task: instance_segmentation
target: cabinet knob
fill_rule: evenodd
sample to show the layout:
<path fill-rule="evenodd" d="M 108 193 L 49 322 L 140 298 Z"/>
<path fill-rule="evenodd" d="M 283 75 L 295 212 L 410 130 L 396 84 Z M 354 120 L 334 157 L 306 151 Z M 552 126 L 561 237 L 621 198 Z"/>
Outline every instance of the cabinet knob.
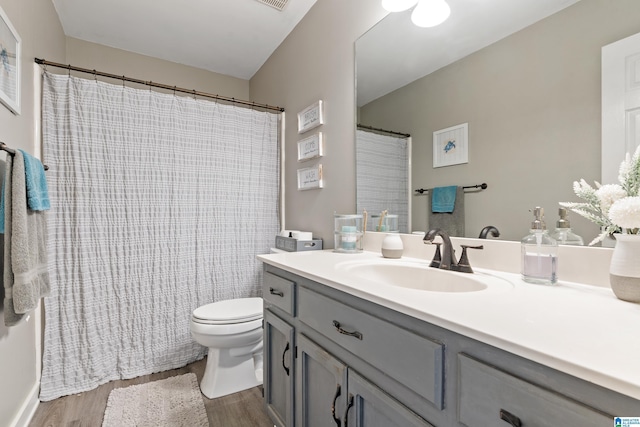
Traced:
<path fill-rule="evenodd" d="M 291 375 L 290 374 L 290 368 L 286 366 L 285 361 L 285 356 L 287 352 L 290 348 L 290 344 L 288 341 L 282 355 L 282 365 L 284 369 L 287 376 Z"/>
<path fill-rule="evenodd" d="M 501 408 L 500 413 L 500 419 L 507 422 L 508 423 L 512 426 L 515 427 L 522 427 L 522 423 L 520 419 L 516 416 Z"/>
<path fill-rule="evenodd" d="M 341 423 L 340 418 L 336 416 L 336 410 L 335 412 L 336 403 L 338 398 L 341 394 L 341 386 L 339 383 L 336 388 L 336 392 L 333 401 L 331 409 L 332 413 L 332 416 L 337 426 L 337 427 L 341 427 Z"/>
<path fill-rule="evenodd" d="M 350 332 L 342 328 L 340 323 L 338 321 L 334 320 L 333 319 L 333 324 L 337 331 L 342 334 L 354 337 L 362 341 L 363 337 L 363 334 L 357 331 Z"/>
<path fill-rule="evenodd" d="M 270 287 L 270 293 L 271 295 L 275 295 L 280 297 L 284 297 L 284 293 L 275 289 L 272 287 Z"/>
<path fill-rule="evenodd" d="M 345 409 L 344 422 L 344 427 L 348 427 L 348 420 L 349 412 L 351 408 L 354 404 L 354 398 L 353 394 L 349 394 L 348 404 L 346 410 Z"/>

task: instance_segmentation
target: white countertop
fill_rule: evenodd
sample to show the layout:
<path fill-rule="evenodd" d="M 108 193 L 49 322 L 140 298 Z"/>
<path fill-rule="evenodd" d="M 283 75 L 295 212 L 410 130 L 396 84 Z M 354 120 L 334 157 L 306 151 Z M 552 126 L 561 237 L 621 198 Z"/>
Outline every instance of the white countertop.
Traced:
<path fill-rule="evenodd" d="M 326 250 L 262 255 L 257 257 L 263 262 L 312 280 L 488 344 L 582 379 L 640 400 L 640 305 L 618 300 L 610 289 L 561 281 L 554 286 L 535 285 L 523 282 L 518 274 L 474 268 L 478 276 L 489 274 L 510 281 L 512 286 L 500 286 L 498 290 L 461 293 L 432 292 L 377 284 L 354 277 L 338 266 L 355 261 L 370 261 L 393 262 L 382 258 L 379 253 L 369 252 L 346 254 Z M 402 257 L 401 262 L 428 265 L 428 260 Z"/>

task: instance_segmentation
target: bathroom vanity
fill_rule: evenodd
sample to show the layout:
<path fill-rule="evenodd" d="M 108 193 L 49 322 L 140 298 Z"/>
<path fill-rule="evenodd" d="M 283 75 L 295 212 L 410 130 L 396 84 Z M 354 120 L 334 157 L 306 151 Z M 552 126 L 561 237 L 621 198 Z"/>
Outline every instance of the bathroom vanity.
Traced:
<path fill-rule="evenodd" d="M 640 307 L 616 300 L 609 290 L 567 283 L 552 288 L 527 285 L 515 274 L 480 271 L 476 273 L 479 288 L 456 292 L 413 289 L 395 284 L 406 270 L 416 283 L 430 276 L 427 260 L 407 259 L 396 262 L 382 259 L 376 252 L 351 255 L 323 251 L 314 253 L 293 253 L 259 256 L 264 263 L 263 297 L 264 301 L 265 405 L 276 426 L 357 426 L 361 427 L 452 426 L 610 426 L 615 416 L 640 417 L 640 378 L 638 333 Z M 376 274 L 376 281 L 361 273 L 381 265 L 381 273 L 391 264 L 393 275 Z M 434 270 L 445 280 L 453 273 Z"/>

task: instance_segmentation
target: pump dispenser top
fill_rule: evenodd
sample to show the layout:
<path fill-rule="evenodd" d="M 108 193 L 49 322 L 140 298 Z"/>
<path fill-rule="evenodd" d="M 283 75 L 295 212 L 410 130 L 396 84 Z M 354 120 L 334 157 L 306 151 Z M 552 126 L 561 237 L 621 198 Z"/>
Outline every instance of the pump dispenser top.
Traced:
<path fill-rule="evenodd" d="M 534 230 L 546 230 L 546 226 L 544 220 L 543 221 L 544 215 L 544 209 L 540 207 L 536 207 L 533 211 L 534 218 L 535 218 L 533 222 L 532 221 L 531 229 Z"/>
<path fill-rule="evenodd" d="M 530 283 L 541 284 L 552 284 L 556 283 L 557 279 L 556 271 L 557 267 L 557 244 L 556 240 L 549 236 L 544 220 L 544 209 L 541 207 L 536 207 L 533 211 L 534 219 L 531 224 L 530 233 L 522 239 L 521 244 L 522 259 L 521 270 L 523 280 Z"/>
<path fill-rule="evenodd" d="M 567 209 L 563 207 L 560 207 L 558 212 L 560 217 L 556 224 L 556 229 L 551 236 L 556 240 L 559 245 L 568 245 L 583 246 L 584 242 L 582 237 L 574 233 L 571 228 L 569 219 L 567 217 Z"/>

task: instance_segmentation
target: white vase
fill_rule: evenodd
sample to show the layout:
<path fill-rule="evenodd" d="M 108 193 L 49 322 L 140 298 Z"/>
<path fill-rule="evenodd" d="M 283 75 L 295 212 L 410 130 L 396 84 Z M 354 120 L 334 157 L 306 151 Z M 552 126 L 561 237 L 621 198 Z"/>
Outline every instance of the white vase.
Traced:
<path fill-rule="evenodd" d="M 622 300 L 631 302 L 640 303 L 640 235 L 616 234 L 616 245 L 613 252 L 610 268 L 610 281 L 611 287 L 616 297 Z"/>
<path fill-rule="evenodd" d="M 403 251 L 403 243 L 399 234 L 394 233 L 392 234 L 387 234 L 383 240 L 381 247 L 381 252 L 384 258 L 401 258 Z"/>

